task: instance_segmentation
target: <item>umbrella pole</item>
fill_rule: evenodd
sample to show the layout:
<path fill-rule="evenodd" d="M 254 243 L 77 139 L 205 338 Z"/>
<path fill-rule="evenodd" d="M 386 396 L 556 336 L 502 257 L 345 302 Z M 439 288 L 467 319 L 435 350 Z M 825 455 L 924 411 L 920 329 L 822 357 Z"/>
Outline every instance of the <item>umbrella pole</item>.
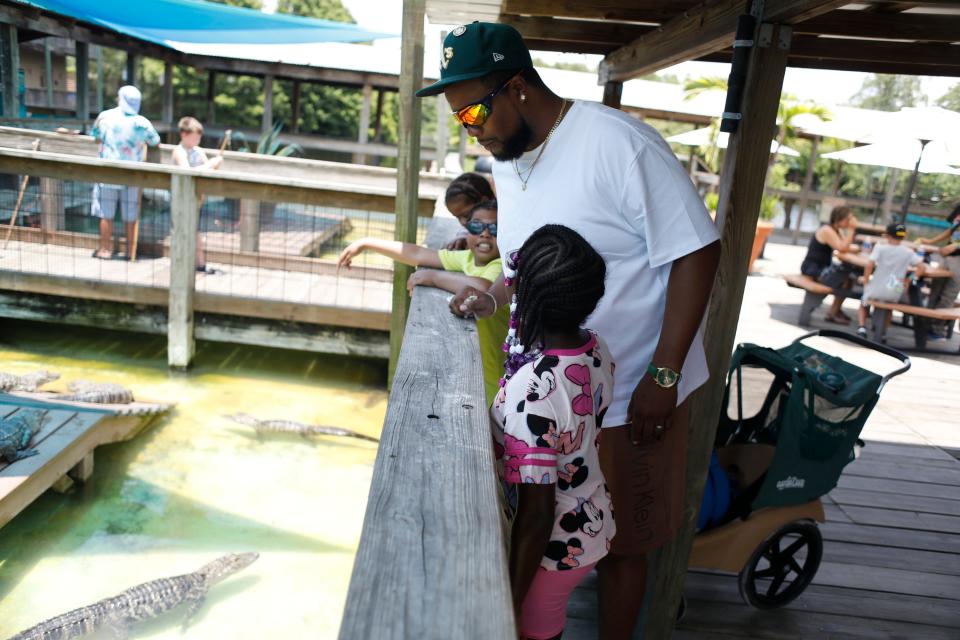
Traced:
<path fill-rule="evenodd" d="M 923 156 L 923 152 L 926 146 L 931 141 L 927 140 L 921 140 L 921 151 L 916 162 L 904 199 L 901 214 L 902 219 L 901 222 L 905 224 L 912 195 L 918 179 L 919 167 Z"/>

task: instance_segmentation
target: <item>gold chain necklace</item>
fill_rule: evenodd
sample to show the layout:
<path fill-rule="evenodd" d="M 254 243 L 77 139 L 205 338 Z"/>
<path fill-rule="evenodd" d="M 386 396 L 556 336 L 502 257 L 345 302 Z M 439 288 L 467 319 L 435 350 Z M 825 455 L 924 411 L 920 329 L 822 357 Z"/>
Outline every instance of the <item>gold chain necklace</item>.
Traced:
<path fill-rule="evenodd" d="M 513 161 L 513 166 L 520 182 L 522 190 L 525 191 L 534 169 L 539 160 L 543 154 L 553 134 L 558 127 L 562 119 L 567 107 L 570 102 L 565 99 L 562 102 L 561 108 L 556 120 L 547 135 L 538 153 L 530 167 L 522 172 L 519 167 L 515 158 Z M 526 173 L 526 178 L 523 177 Z"/>

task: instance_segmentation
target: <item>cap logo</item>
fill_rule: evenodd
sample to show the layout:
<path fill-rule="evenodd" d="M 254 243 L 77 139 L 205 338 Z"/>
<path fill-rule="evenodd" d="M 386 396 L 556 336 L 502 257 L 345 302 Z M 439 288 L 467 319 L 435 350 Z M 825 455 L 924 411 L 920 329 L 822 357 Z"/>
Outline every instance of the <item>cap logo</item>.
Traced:
<path fill-rule="evenodd" d="M 464 34 L 466 30 L 466 26 L 462 25 L 457 27 L 452 31 L 452 35 L 456 37 L 458 37 Z"/>
<path fill-rule="evenodd" d="M 443 57 L 441 61 L 441 65 L 443 69 L 447 69 L 450 61 L 454 56 L 454 51 L 453 47 L 445 47 L 443 50 Z"/>
<path fill-rule="evenodd" d="M 493 55 L 492 53 L 494 62 L 498 62 L 504 60 L 505 56 L 503 54 L 494 52 Z"/>

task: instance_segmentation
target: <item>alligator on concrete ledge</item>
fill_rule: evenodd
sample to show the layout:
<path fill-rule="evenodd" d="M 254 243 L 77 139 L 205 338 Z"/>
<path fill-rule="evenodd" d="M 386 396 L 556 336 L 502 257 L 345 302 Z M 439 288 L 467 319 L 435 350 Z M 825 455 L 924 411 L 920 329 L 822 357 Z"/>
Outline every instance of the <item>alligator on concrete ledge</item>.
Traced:
<path fill-rule="evenodd" d="M 12 463 L 18 460 L 38 454 L 37 449 L 28 449 L 32 439 L 41 429 L 48 418 L 47 411 L 23 409 L 17 412 L 13 417 L 0 419 L 0 459 Z"/>
<path fill-rule="evenodd" d="M 238 423 L 253 427 L 259 436 L 265 433 L 285 433 L 299 435 L 306 438 L 311 436 L 322 435 L 346 437 L 350 437 L 373 442 L 379 442 L 379 439 L 350 430 L 342 428 L 322 425 L 311 425 L 285 420 L 262 420 L 244 413 L 237 413 L 226 417 Z"/>
<path fill-rule="evenodd" d="M 19 391 L 34 392 L 44 385 L 59 379 L 61 374 L 44 370 L 40 370 L 35 372 L 23 375 L 17 375 L 4 372 L 0 372 L 0 391 Z"/>
<path fill-rule="evenodd" d="M 188 604 L 183 624 L 185 630 L 204 602 L 206 594 L 210 587 L 253 563 L 258 557 L 257 552 L 224 555 L 193 573 L 173 577 L 158 579 L 132 587 L 113 597 L 107 598 L 48 620 L 15 635 L 9 640 L 67 640 L 91 634 L 100 629 L 109 629 L 115 638 L 127 638 L 132 624 L 157 617 L 182 604 Z"/>
<path fill-rule="evenodd" d="M 82 380 L 69 383 L 68 388 L 71 393 L 56 396 L 57 400 L 103 404 L 130 404 L 135 400 L 131 391 L 118 384 L 110 383 L 100 383 Z"/>

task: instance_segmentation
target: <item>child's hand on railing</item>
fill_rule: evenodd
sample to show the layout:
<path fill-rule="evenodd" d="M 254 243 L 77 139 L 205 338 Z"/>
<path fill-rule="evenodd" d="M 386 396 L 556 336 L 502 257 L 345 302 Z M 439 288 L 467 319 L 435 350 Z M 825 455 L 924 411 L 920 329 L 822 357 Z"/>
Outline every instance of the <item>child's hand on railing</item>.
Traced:
<path fill-rule="evenodd" d="M 412 273 L 408 279 L 407 286 L 408 292 L 411 297 L 415 286 L 435 286 L 434 277 L 436 270 L 430 269 L 420 269 Z"/>
<path fill-rule="evenodd" d="M 362 241 L 356 241 L 347 246 L 340 255 L 338 259 L 338 271 L 342 268 L 350 269 L 353 258 L 354 258 L 364 250 L 364 246 Z"/>
<path fill-rule="evenodd" d="M 468 248 L 466 236 L 460 235 L 446 244 L 445 249 L 453 251 L 458 250 L 464 250 Z"/>
<path fill-rule="evenodd" d="M 452 298 L 449 304 L 450 311 L 458 316 L 467 318 L 472 317 L 478 318 L 491 316 L 496 311 L 495 304 L 493 297 L 485 292 L 471 286 L 465 287 Z"/>

